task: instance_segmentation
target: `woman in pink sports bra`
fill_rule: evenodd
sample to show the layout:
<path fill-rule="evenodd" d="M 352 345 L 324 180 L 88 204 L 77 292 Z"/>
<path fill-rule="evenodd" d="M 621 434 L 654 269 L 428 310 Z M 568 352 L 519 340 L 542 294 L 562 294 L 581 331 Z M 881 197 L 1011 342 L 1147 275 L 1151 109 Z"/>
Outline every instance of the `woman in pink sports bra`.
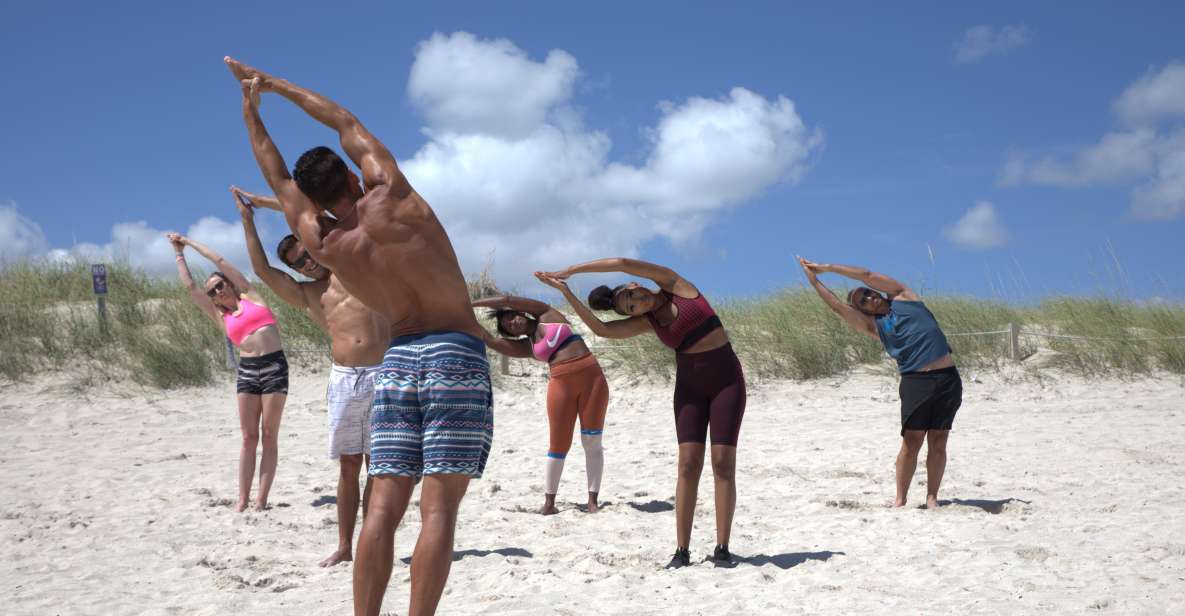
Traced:
<path fill-rule="evenodd" d="M 745 381 L 741 365 L 714 310 L 697 288 L 680 275 L 663 266 L 627 258 L 610 258 L 572 266 L 563 271 L 535 274 L 545 283 L 559 290 L 594 334 L 606 338 L 627 338 L 650 332 L 675 351 L 677 368 L 673 403 L 679 454 L 675 504 L 677 548 L 668 568 L 690 565 L 689 545 L 699 482 L 709 430 L 711 435 L 711 457 L 715 488 L 716 546 L 711 559 L 717 562 L 732 562 L 728 546 L 736 500 L 735 466 L 737 441 L 746 403 Z M 571 292 L 564 280 L 575 273 L 620 272 L 649 279 L 659 286 L 657 293 L 632 281 L 612 289 L 600 285 L 589 294 L 589 306 L 596 310 L 612 310 L 628 318 L 603 322 Z"/>
<path fill-rule="evenodd" d="M 608 385 L 599 364 L 579 335 L 575 334 L 563 314 L 542 302 L 515 296 L 481 298 L 473 302 L 474 307 L 489 309 L 489 315 L 495 322 L 498 336 L 485 335 L 487 346 L 505 355 L 513 357 L 531 357 L 548 363 L 550 368 L 547 396 L 547 411 L 549 427 L 549 444 L 545 469 L 545 502 L 539 513 L 546 515 L 558 513 L 555 501 L 566 456 L 571 446 L 576 419 L 580 420 L 582 445 L 585 453 L 588 491 L 588 513 L 596 512 L 604 463 L 602 436 L 609 395 Z"/>
<path fill-rule="evenodd" d="M 276 471 L 278 456 L 278 433 L 288 388 L 288 367 L 274 316 L 241 272 L 214 251 L 200 243 L 175 233 L 166 235 L 175 249 L 178 273 L 192 300 L 224 333 L 239 349 L 240 358 L 236 383 L 237 400 L 242 438 L 238 468 L 239 493 L 236 511 L 241 512 L 247 508 L 256 464 L 256 453 L 262 433 L 262 454 L 259 466 L 259 486 L 254 507 L 259 512 L 266 508 L 268 496 Z M 213 263 L 218 270 L 211 274 L 200 290 L 192 278 L 183 254 L 187 245 Z"/>

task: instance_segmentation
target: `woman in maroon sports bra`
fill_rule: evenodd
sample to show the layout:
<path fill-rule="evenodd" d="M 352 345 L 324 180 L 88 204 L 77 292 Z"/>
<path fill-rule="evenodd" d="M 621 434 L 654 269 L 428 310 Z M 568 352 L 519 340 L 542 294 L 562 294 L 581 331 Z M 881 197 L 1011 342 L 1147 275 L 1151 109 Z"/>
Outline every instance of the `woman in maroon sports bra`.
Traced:
<path fill-rule="evenodd" d="M 572 266 L 563 271 L 537 274 L 543 282 L 561 291 L 583 321 L 599 337 L 624 339 L 651 331 L 676 353 L 677 369 L 674 396 L 674 411 L 679 452 L 676 500 L 677 549 L 669 567 L 690 565 L 689 545 L 699 481 L 709 430 L 715 490 L 717 544 L 711 559 L 720 562 L 731 561 L 728 545 L 736 499 L 735 470 L 736 445 L 746 402 L 745 383 L 742 368 L 717 315 L 697 288 L 677 273 L 660 265 L 624 258 L 609 258 Z M 599 286 L 590 293 L 588 301 L 592 309 L 612 310 L 629 318 L 605 322 L 601 320 L 568 289 L 565 280 L 575 273 L 620 272 L 649 279 L 659 286 L 657 293 L 633 281 L 613 288 Z"/>

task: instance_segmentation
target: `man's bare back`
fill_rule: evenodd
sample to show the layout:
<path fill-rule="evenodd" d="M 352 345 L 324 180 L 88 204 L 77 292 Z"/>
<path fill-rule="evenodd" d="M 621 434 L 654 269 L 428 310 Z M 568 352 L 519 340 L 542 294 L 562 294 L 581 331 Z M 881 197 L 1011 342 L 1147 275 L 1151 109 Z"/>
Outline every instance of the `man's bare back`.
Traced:
<path fill-rule="evenodd" d="M 480 337 L 481 332 L 469 304 L 469 293 L 450 240 L 433 212 L 414 189 L 401 199 L 396 198 L 384 185 L 368 191 L 341 221 L 320 218 L 321 246 L 315 250 L 309 245 L 309 254 L 332 270 L 344 289 L 390 321 L 392 337 L 408 334 L 437 331 L 459 331 Z"/>

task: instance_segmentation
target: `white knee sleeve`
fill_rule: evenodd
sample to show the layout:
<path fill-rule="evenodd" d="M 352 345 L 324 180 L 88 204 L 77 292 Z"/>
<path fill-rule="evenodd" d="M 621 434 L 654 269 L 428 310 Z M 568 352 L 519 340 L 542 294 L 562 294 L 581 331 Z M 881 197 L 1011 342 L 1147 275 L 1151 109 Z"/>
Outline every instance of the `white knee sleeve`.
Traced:
<path fill-rule="evenodd" d="M 604 463 L 604 457 L 601 434 L 590 435 L 582 434 L 581 439 L 586 459 L 586 466 L 589 492 L 599 493 Z"/>
<path fill-rule="evenodd" d="M 565 460 L 563 457 L 553 457 L 550 453 L 546 459 L 545 474 L 545 494 L 555 495 L 557 493 L 562 473 Z"/>

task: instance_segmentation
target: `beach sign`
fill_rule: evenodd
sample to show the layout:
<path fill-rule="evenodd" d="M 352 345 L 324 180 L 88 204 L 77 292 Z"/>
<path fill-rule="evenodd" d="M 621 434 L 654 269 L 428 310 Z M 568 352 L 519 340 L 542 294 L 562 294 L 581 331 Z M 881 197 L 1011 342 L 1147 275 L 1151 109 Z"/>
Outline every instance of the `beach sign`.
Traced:
<path fill-rule="evenodd" d="M 96 295 L 107 295 L 107 272 L 105 264 L 94 264 L 91 269 L 92 275 L 93 290 Z"/>

